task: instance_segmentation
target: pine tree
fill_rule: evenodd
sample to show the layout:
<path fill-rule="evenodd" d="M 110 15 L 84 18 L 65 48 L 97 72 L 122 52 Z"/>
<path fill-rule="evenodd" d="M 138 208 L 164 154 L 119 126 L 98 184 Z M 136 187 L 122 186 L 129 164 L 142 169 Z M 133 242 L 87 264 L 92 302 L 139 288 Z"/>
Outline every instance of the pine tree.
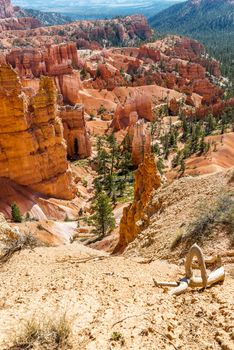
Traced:
<path fill-rule="evenodd" d="M 97 166 L 97 170 L 98 174 L 103 175 L 105 179 L 106 175 L 107 177 L 108 171 L 109 155 L 107 151 L 104 149 L 100 149 L 99 153 L 98 151 L 97 160 L 98 162 Z"/>
<path fill-rule="evenodd" d="M 186 165 L 184 159 L 181 159 L 180 168 L 181 175 L 182 174 L 184 174 L 186 167 Z"/>
<path fill-rule="evenodd" d="M 113 175 L 114 168 L 117 164 L 115 163 L 118 163 L 119 155 L 118 145 L 115 138 L 114 133 L 113 133 L 109 135 L 107 139 L 109 146 L 111 154 L 110 157 L 110 175 Z"/>
<path fill-rule="evenodd" d="M 100 238 L 104 237 L 112 231 L 115 227 L 115 220 L 110 200 L 106 193 L 102 190 L 96 197 L 94 203 L 92 207 L 92 209 L 94 213 L 91 218 L 91 222 L 93 226 L 95 226 L 94 232 L 98 234 Z"/>
<path fill-rule="evenodd" d="M 198 149 L 199 149 L 199 153 L 202 154 L 206 152 L 206 143 L 204 138 L 204 134 L 202 134 L 199 144 Z"/>
<path fill-rule="evenodd" d="M 17 223 L 21 223 L 22 221 L 22 216 L 20 212 L 20 210 L 16 203 L 13 203 L 11 206 L 11 210 L 12 220 Z"/>

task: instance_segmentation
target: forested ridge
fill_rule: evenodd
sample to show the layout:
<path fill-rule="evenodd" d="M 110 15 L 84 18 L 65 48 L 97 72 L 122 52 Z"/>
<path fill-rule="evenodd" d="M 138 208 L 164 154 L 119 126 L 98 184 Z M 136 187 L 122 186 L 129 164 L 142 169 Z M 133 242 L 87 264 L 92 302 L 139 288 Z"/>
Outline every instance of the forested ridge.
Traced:
<path fill-rule="evenodd" d="M 175 33 L 189 36 L 202 42 L 206 47 L 209 54 L 221 61 L 222 65 L 221 65 L 223 75 L 228 76 L 233 85 L 234 83 L 234 2 L 227 0 L 202 0 L 196 4 L 191 0 L 170 7 L 150 19 L 151 26 L 161 33 Z M 232 85 L 229 90 L 230 94 L 234 95 L 234 90 Z"/>

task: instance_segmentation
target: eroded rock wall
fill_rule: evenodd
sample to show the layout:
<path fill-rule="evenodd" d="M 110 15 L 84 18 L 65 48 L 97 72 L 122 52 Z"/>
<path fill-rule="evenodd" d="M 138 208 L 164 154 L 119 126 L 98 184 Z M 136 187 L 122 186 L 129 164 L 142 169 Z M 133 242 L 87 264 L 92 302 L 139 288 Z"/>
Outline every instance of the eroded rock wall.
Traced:
<path fill-rule="evenodd" d="M 31 98 L 26 96 L 16 72 L 9 65 L 2 65 L 0 68 L 0 122 L 1 126 L 0 135 L 0 177 L 6 177 L 22 185 L 26 185 L 34 190 L 46 195 L 66 199 L 71 199 L 74 195 L 74 189 L 66 157 L 66 146 L 63 136 L 62 120 L 58 117 L 56 100 L 57 96 L 55 86 L 52 79 L 48 77 L 42 77 L 40 80 L 40 85 L 38 93 Z"/>

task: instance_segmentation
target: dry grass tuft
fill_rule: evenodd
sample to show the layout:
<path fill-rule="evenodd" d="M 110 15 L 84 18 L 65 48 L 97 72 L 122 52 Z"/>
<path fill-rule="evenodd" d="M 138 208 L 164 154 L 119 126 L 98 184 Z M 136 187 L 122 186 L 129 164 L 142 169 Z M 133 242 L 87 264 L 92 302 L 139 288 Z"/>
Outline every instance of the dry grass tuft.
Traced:
<path fill-rule="evenodd" d="M 232 193 L 228 193 L 219 197 L 215 203 L 210 207 L 206 209 L 192 222 L 190 224 L 187 229 L 186 235 L 183 237 L 182 241 L 186 241 L 190 245 L 194 243 L 201 243 L 206 238 L 213 232 L 215 228 L 219 227 L 227 233 L 231 235 L 231 241 L 233 240 L 234 224 L 234 202 Z"/>
<path fill-rule="evenodd" d="M 33 319 L 27 321 L 22 329 L 21 333 L 13 340 L 13 345 L 5 350 L 29 350 L 33 349 L 38 350 L 64 350 L 70 348 L 69 339 L 71 335 L 71 324 L 66 317 L 65 313 L 64 315 L 57 319 L 44 319 L 40 321 Z"/>
<path fill-rule="evenodd" d="M 181 242 L 183 237 L 183 233 L 182 232 L 178 232 L 174 239 L 173 240 L 171 244 L 171 250 L 174 250 Z"/>

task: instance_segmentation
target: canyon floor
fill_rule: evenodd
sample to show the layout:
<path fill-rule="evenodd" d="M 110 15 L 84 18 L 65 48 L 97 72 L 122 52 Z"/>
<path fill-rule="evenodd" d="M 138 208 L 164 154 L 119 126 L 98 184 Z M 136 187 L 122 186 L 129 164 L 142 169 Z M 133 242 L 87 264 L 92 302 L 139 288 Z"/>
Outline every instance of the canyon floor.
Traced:
<path fill-rule="evenodd" d="M 181 261 L 179 265 L 157 260 L 151 262 L 139 257 L 112 256 L 83 246 L 77 243 L 68 245 L 58 247 L 38 248 L 31 250 L 25 250 L 13 256 L 11 260 L 0 268 L 0 278 L 2 282 L 0 286 L 0 349 L 9 349 L 16 335 L 24 325 L 26 320 L 34 319 L 43 320 L 52 317 L 59 317 L 65 314 L 67 319 L 71 325 L 72 333 L 70 340 L 71 346 L 65 348 L 80 350 L 139 349 L 233 349 L 234 285 L 234 264 L 229 262 L 225 267 L 226 275 L 224 283 L 205 290 L 190 290 L 180 296 L 169 296 L 168 291 L 154 286 L 153 279 L 176 281 L 184 275 L 184 268 Z M 37 349 L 52 349 L 46 347 Z"/>

